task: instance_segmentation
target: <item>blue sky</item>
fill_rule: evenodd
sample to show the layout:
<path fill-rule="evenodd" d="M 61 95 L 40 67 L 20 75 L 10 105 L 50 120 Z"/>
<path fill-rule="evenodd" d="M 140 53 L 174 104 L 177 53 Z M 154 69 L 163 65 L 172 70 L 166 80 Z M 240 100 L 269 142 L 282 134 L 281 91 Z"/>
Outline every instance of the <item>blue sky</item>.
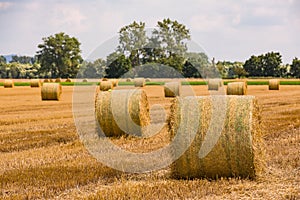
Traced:
<path fill-rule="evenodd" d="M 278 51 L 282 54 L 284 63 L 290 63 L 294 57 L 300 57 L 300 0 L 294 0 L 207 0 L 108 0 L 28 0 L 14 0 L 10 1 L 0 0 L 0 54 L 4 55 L 14 53 L 22 55 L 34 55 L 37 50 L 37 45 L 42 42 L 42 38 L 62 31 L 79 39 L 84 59 L 89 57 L 90 53 L 106 41 L 115 36 L 121 27 L 130 23 L 134 20 L 145 22 L 147 27 L 154 27 L 158 21 L 168 17 L 184 24 L 190 29 L 193 41 L 203 47 L 208 55 L 219 60 L 244 61 L 252 55 L 258 55 L 271 51 Z"/>

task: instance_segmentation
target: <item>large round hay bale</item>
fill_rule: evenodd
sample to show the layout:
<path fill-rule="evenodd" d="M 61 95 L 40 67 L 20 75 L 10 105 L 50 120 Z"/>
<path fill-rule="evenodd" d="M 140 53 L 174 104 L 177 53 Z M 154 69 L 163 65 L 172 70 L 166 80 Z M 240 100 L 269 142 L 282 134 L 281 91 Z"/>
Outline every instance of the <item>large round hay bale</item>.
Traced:
<path fill-rule="evenodd" d="M 131 134 L 137 136 L 141 136 L 144 134 L 146 126 L 148 126 L 150 122 L 149 107 L 147 98 L 146 94 L 144 90 L 114 90 L 111 92 L 98 92 L 96 96 L 95 105 L 96 118 L 98 122 L 101 129 L 106 136 L 111 137 L 117 137 L 126 134 Z"/>
<path fill-rule="evenodd" d="M 145 85 L 145 79 L 143 78 L 135 78 L 134 81 L 134 86 L 137 87 L 144 87 Z"/>
<path fill-rule="evenodd" d="M 113 89 L 113 83 L 110 81 L 101 81 L 99 87 L 101 91 L 107 91 Z"/>
<path fill-rule="evenodd" d="M 14 86 L 14 81 L 12 80 L 5 80 L 4 83 L 4 88 L 13 88 Z"/>
<path fill-rule="evenodd" d="M 65 82 L 71 82 L 73 81 L 69 78 L 67 78 Z"/>
<path fill-rule="evenodd" d="M 247 82 L 231 82 L 233 83 L 228 83 L 227 86 L 227 95 L 246 95 L 247 93 Z"/>
<path fill-rule="evenodd" d="M 118 84 L 118 79 L 111 79 L 109 80 L 113 83 L 113 87 L 116 87 Z"/>
<path fill-rule="evenodd" d="M 60 83 L 61 82 L 61 78 L 56 78 L 55 81 L 56 83 Z"/>
<path fill-rule="evenodd" d="M 60 84 L 58 83 L 47 83 L 43 84 L 43 85 L 41 89 L 41 94 L 42 100 L 60 100 L 60 97 L 62 92 L 62 88 Z"/>
<path fill-rule="evenodd" d="M 41 82 L 40 79 L 31 79 L 30 82 L 30 87 L 40 87 L 41 86 Z"/>
<path fill-rule="evenodd" d="M 165 97 L 173 97 L 180 96 L 181 90 L 181 83 L 179 82 L 167 82 L 166 84 L 165 82 L 164 89 Z"/>
<path fill-rule="evenodd" d="M 270 79 L 269 82 L 269 90 L 279 90 L 279 87 L 280 83 L 278 79 Z"/>
<path fill-rule="evenodd" d="M 177 142 L 171 152 L 172 157 L 186 145 L 188 149 L 171 165 L 171 171 L 174 178 L 206 178 L 231 177 L 254 178 L 261 175 L 264 169 L 264 145 L 261 132 L 260 112 L 255 97 L 251 96 L 225 96 L 190 97 L 177 97 L 174 101 L 171 107 L 171 114 L 169 122 L 169 128 L 171 133 L 172 139 L 176 136 Z"/>
<path fill-rule="evenodd" d="M 220 88 L 222 85 L 222 80 L 220 79 L 209 79 L 208 82 L 208 90 L 219 90 L 219 86 Z"/>
<path fill-rule="evenodd" d="M 132 79 L 131 78 L 127 78 L 126 81 L 127 82 L 132 82 Z"/>

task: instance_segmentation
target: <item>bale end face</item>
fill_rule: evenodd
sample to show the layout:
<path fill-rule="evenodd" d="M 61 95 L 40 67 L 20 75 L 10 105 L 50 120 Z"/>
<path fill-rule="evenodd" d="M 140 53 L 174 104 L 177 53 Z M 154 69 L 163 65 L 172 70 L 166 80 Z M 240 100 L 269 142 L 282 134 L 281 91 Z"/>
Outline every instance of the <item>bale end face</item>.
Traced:
<path fill-rule="evenodd" d="M 144 87 L 145 85 L 145 79 L 143 78 L 135 78 L 134 81 L 134 86 L 137 87 Z"/>
<path fill-rule="evenodd" d="M 279 80 L 275 79 L 271 79 L 270 81 L 269 79 L 269 90 L 279 90 L 279 86 L 280 84 Z"/>
<path fill-rule="evenodd" d="M 165 97 L 173 97 L 180 96 L 181 90 L 181 83 L 179 82 L 168 82 L 170 83 L 165 83 L 164 88 Z"/>
<path fill-rule="evenodd" d="M 233 83 L 228 83 L 227 86 L 227 95 L 246 95 L 247 93 L 247 82 L 231 82 Z"/>
<path fill-rule="evenodd" d="M 222 85 L 222 80 L 220 79 L 209 79 L 208 82 L 208 90 L 219 90 L 219 86 L 220 88 Z"/>
<path fill-rule="evenodd" d="M 47 83 L 43 84 L 43 85 L 41 89 L 41 96 L 42 100 L 60 100 L 61 95 L 62 91 L 62 88 L 60 84 L 58 83 Z"/>
<path fill-rule="evenodd" d="M 41 85 L 41 81 L 38 79 L 31 79 L 30 82 L 30 86 L 33 87 L 40 87 Z"/>
<path fill-rule="evenodd" d="M 14 86 L 14 81 L 12 80 L 5 80 L 4 83 L 4 88 L 13 88 Z"/>
<path fill-rule="evenodd" d="M 101 80 L 100 85 L 99 87 L 101 91 L 108 91 L 112 89 L 113 89 L 113 83 L 110 81 L 102 81 Z"/>

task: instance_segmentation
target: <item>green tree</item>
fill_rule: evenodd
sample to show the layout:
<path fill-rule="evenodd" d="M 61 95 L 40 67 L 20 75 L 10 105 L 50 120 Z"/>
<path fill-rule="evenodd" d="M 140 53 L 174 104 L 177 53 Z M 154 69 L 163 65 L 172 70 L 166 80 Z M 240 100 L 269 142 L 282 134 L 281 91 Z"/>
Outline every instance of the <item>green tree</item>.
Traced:
<path fill-rule="evenodd" d="M 290 72 L 291 76 L 292 76 L 296 78 L 300 78 L 300 61 L 297 57 L 293 59 L 292 64 L 290 67 Z"/>
<path fill-rule="evenodd" d="M 100 58 L 92 62 L 84 62 L 81 68 L 82 73 L 81 76 L 83 78 L 101 78 L 105 76 L 105 72 L 106 62 Z"/>
<path fill-rule="evenodd" d="M 6 58 L 2 55 L 0 55 L 0 65 L 2 63 L 6 63 Z"/>
<path fill-rule="evenodd" d="M 206 54 L 204 53 L 187 52 L 185 55 L 186 60 L 184 65 L 183 68 L 182 73 L 184 77 L 192 77 L 201 78 L 204 72 L 208 69 L 209 65 L 209 60 Z"/>
<path fill-rule="evenodd" d="M 26 56 L 21 56 L 13 55 L 12 57 L 12 61 L 11 59 L 10 63 L 17 62 L 15 63 L 26 64 L 31 64 L 35 63 L 35 61 L 34 57 Z"/>
<path fill-rule="evenodd" d="M 280 74 L 280 70 L 279 72 L 280 66 L 280 65 L 282 62 L 282 57 L 279 52 L 270 52 L 264 55 L 263 56 L 263 74 L 265 77 L 272 76 L 279 76 Z"/>
<path fill-rule="evenodd" d="M 118 52 L 114 52 L 107 56 L 105 74 L 106 72 L 106 77 L 111 78 L 120 78 L 132 68 L 131 65 L 130 59 L 126 58 L 124 54 L 116 53 Z"/>
<path fill-rule="evenodd" d="M 82 61 L 80 46 L 80 42 L 74 37 L 70 37 L 64 33 L 60 33 L 53 35 L 43 39 L 43 44 L 39 44 L 38 47 L 40 49 L 37 53 L 38 60 L 41 65 L 40 72 L 43 73 L 51 73 L 51 78 L 60 77 L 64 78 L 71 77 L 75 77 L 79 69 L 79 65 Z"/>

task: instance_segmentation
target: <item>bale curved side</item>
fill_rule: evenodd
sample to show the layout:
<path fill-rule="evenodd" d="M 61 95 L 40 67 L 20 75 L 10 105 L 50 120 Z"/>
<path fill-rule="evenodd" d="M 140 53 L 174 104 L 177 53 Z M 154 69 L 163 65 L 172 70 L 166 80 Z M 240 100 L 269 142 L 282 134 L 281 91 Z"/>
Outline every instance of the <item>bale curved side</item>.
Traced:
<path fill-rule="evenodd" d="M 227 95 L 246 95 L 247 93 L 247 82 L 231 82 L 233 83 L 228 83 L 227 86 Z"/>
<path fill-rule="evenodd" d="M 222 80 L 220 79 L 209 79 L 208 82 L 208 90 L 219 90 L 219 86 L 220 88 L 222 85 Z"/>
<path fill-rule="evenodd" d="M 14 81 L 12 80 L 4 80 L 4 88 L 13 88 L 14 86 Z"/>
<path fill-rule="evenodd" d="M 191 110 L 198 110 L 200 115 L 199 120 L 199 125 L 196 129 L 196 134 L 190 145 L 183 155 L 172 164 L 171 169 L 172 176 L 175 178 L 207 178 L 230 177 L 255 178 L 263 173 L 264 169 L 264 148 L 260 126 L 260 111 L 257 103 L 255 97 L 251 96 L 215 96 L 214 98 L 221 100 L 227 105 L 225 110 L 218 109 L 218 105 L 213 112 L 213 107 L 212 97 L 193 97 L 192 100 L 197 102 L 197 108 L 191 108 Z M 172 139 L 177 134 L 179 134 L 178 130 L 183 130 L 181 134 L 188 138 L 190 133 L 189 130 L 193 127 L 181 127 L 185 120 L 194 120 L 194 113 L 186 114 L 186 110 L 182 109 L 191 105 L 185 98 L 179 97 L 174 100 L 171 109 L 171 115 L 169 123 L 169 128 Z M 200 150 L 205 142 L 205 139 L 209 138 L 208 134 L 208 130 L 215 127 L 218 120 L 218 116 L 212 116 L 212 113 L 218 114 L 224 112 L 224 122 L 220 134 L 213 131 L 213 136 L 218 135 L 215 145 L 209 150 L 207 155 L 201 158 L 199 155 Z M 184 141 L 180 140 L 176 147 L 180 147 Z"/>
<path fill-rule="evenodd" d="M 41 89 L 41 94 L 42 100 L 60 100 L 61 95 L 62 91 L 62 88 L 60 84 L 58 83 L 47 83 L 43 84 L 43 85 Z"/>
<path fill-rule="evenodd" d="M 110 81 L 102 81 L 101 80 L 100 85 L 99 87 L 101 91 L 107 91 L 113 89 L 113 83 Z"/>
<path fill-rule="evenodd" d="M 173 97 L 180 96 L 181 90 L 181 83 L 179 82 L 167 82 L 166 84 L 165 82 L 164 89 L 165 97 Z"/>
<path fill-rule="evenodd" d="M 126 81 L 127 82 L 132 82 L 132 79 L 131 78 L 127 78 Z"/>
<path fill-rule="evenodd" d="M 61 78 L 56 78 L 55 81 L 56 83 L 60 83 L 61 82 Z"/>
<path fill-rule="evenodd" d="M 135 78 L 134 81 L 134 86 L 137 87 L 144 87 L 145 85 L 145 79 L 143 78 Z"/>
<path fill-rule="evenodd" d="M 143 136 L 145 129 L 145 127 L 149 125 L 150 121 L 149 108 L 148 102 L 146 94 L 144 90 L 114 90 L 111 92 L 106 91 L 104 92 L 98 92 L 96 96 L 95 107 L 95 112 L 97 121 L 101 129 L 106 136 L 111 137 L 118 137 L 122 135 L 130 134 L 138 136 Z"/>
<path fill-rule="evenodd" d="M 67 78 L 65 82 L 71 82 L 73 81 L 69 78 Z"/>
<path fill-rule="evenodd" d="M 269 82 L 269 90 L 279 90 L 279 87 L 280 83 L 278 79 L 270 79 Z"/>
<path fill-rule="evenodd" d="M 30 82 L 30 86 L 33 87 L 40 87 L 41 86 L 41 82 L 40 79 L 31 79 Z"/>

